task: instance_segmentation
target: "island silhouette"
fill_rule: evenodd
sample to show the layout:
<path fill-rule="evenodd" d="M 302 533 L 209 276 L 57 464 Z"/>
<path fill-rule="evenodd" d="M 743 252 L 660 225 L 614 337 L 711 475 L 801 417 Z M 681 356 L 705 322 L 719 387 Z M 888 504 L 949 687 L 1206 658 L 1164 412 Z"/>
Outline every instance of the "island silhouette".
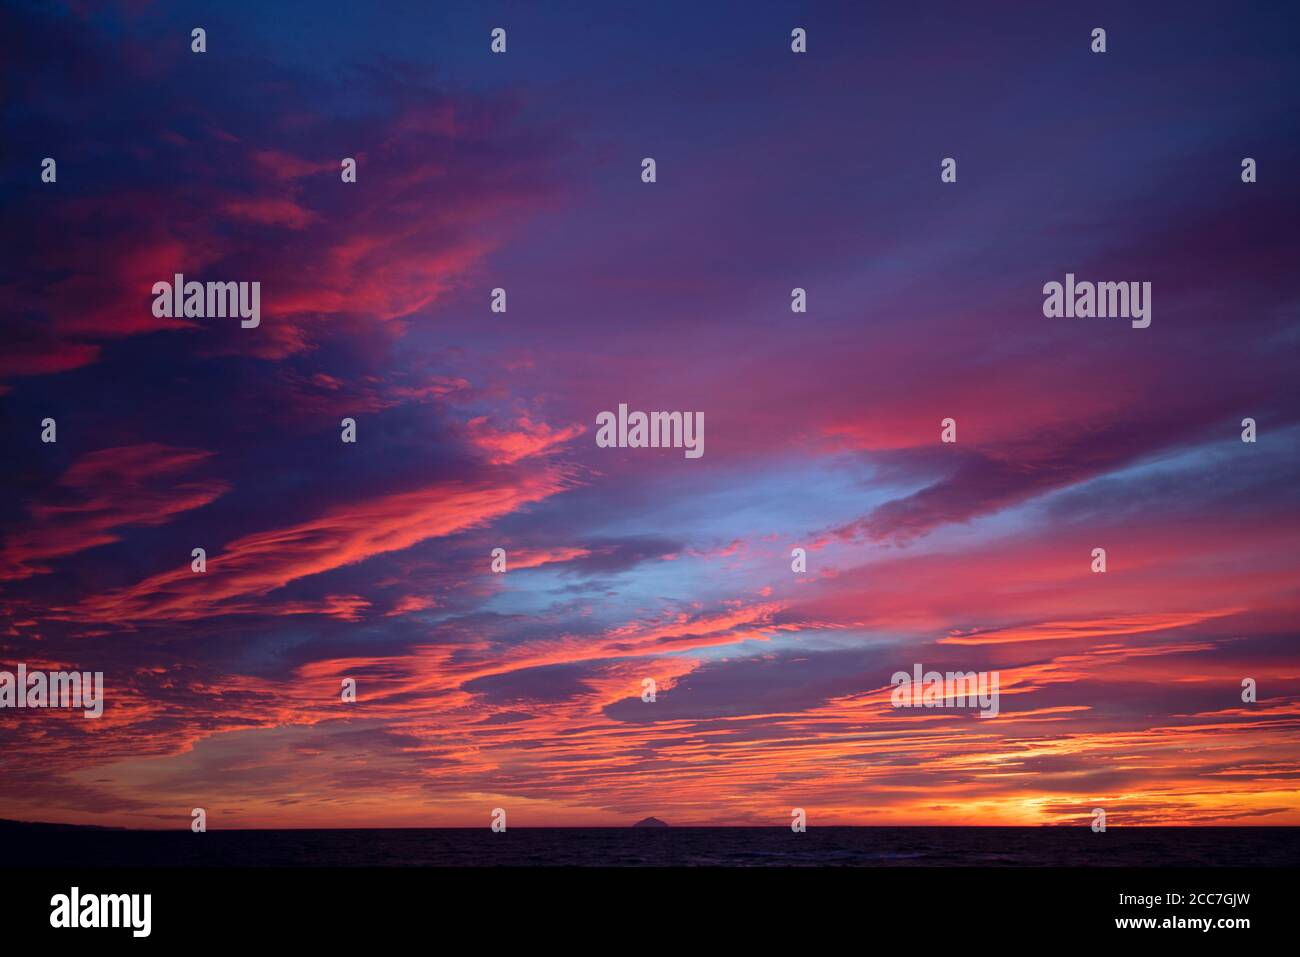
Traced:
<path fill-rule="evenodd" d="M 668 827 L 667 823 L 655 817 L 651 816 L 637 822 L 632 826 L 639 828 L 645 827 L 656 828 L 663 828 Z"/>

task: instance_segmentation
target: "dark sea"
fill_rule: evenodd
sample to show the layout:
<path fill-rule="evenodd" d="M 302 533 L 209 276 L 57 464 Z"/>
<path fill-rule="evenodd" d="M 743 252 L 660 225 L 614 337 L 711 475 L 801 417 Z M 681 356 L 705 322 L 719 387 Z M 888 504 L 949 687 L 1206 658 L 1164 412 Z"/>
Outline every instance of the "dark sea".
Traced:
<path fill-rule="evenodd" d="M 1300 865 L 1300 828 L 1113 828 L 1094 834 L 1089 827 L 998 828 L 960 827 L 811 827 L 803 834 L 784 827 L 567 828 L 457 829 L 213 830 L 200 835 L 186 831 L 127 831 L 3 824 L 0 831 L 7 857 L 16 866 L 25 861 L 56 862 L 61 867 L 223 866 L 384 867 L 1043 867 L 1279 867 Z"/>

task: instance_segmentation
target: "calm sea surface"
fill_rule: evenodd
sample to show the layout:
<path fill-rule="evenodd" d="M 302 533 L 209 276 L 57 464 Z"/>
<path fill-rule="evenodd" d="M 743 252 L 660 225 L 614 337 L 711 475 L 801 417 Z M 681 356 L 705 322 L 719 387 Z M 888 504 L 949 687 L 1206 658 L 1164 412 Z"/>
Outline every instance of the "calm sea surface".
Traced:
<path fill-rule="evenodd" d="M 1009 866 L 1300 866 L 1300 828 L 1112 828 L 1097 835 L 1088 828 L 932 828 L 812 827 L 796 835 L 787 828 L 512 828 L 500 835 L 487 829 L 246 830 L 242 831 L 105 831 L 6 825 L 0 831 L 10 861 L 36 860 L 67 866 L 602 866 L 716 866 L 739 867 L 794 866 L 992 867 Z"/>

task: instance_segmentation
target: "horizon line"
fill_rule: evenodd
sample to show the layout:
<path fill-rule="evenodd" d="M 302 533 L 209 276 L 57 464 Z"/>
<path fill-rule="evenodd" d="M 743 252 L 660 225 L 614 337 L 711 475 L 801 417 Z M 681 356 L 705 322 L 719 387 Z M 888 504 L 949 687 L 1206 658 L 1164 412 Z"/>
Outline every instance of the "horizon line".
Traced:
<path fill-rule="evenodd" d="M 1090 823 L 1074 824 L 984 825 L 922 824 L 849 824 L 807 825 L 808 830 L 855 829 L 906 830 L 910 829 L 1023 830 L 1090 828 Z M 789 824 L 690 824 L 641 827 L 635 824 L 621 825 L 530 825 L 510 826 L 504 833 L 514 830 L 546 831 L 561 830 L 647 830 L 652 831 L 702 829 L 789 829 Z M 300 826 L 211 828 L 211 832 L 300 831 L 361 831 L 490 830 L 490 825 L 412 825 L 394 826 L 373 825 L 369 826 Z M 189 827 L 163 828 L 145 828 L 114 825 L 78 824 L 49 821 L 30 821 L 0 818 L 0 828 L 10 825 L 140 833 L 170 833 L 190 831 Z M 1268 824 L 1148 824 L 1112 825 L 1108 829 L 1144 830 L 1171 829 L 1193 830 L 1270 828 L 1275 829 L 1300 829 L 1300 825 Z"/>

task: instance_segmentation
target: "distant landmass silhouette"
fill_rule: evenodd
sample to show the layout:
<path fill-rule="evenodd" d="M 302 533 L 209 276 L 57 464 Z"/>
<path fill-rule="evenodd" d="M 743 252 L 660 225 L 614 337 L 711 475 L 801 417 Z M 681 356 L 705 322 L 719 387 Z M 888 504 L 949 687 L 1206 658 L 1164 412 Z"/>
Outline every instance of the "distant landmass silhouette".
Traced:
<path fill-rule="evenodd" d="M 124 831 L 128 828 L 109 826 L 68 824 L 20 821 L 8 819 L 0 819 L 0 832 L 28 832 L 40 830 L 57 831 Z"/>
<path fill-rule="evenodd" d="M 670 826 L 665 822 L 652 816 L 643 819 L 635 823 L 632 827 L 643 827 L 662 828 Z"/>

